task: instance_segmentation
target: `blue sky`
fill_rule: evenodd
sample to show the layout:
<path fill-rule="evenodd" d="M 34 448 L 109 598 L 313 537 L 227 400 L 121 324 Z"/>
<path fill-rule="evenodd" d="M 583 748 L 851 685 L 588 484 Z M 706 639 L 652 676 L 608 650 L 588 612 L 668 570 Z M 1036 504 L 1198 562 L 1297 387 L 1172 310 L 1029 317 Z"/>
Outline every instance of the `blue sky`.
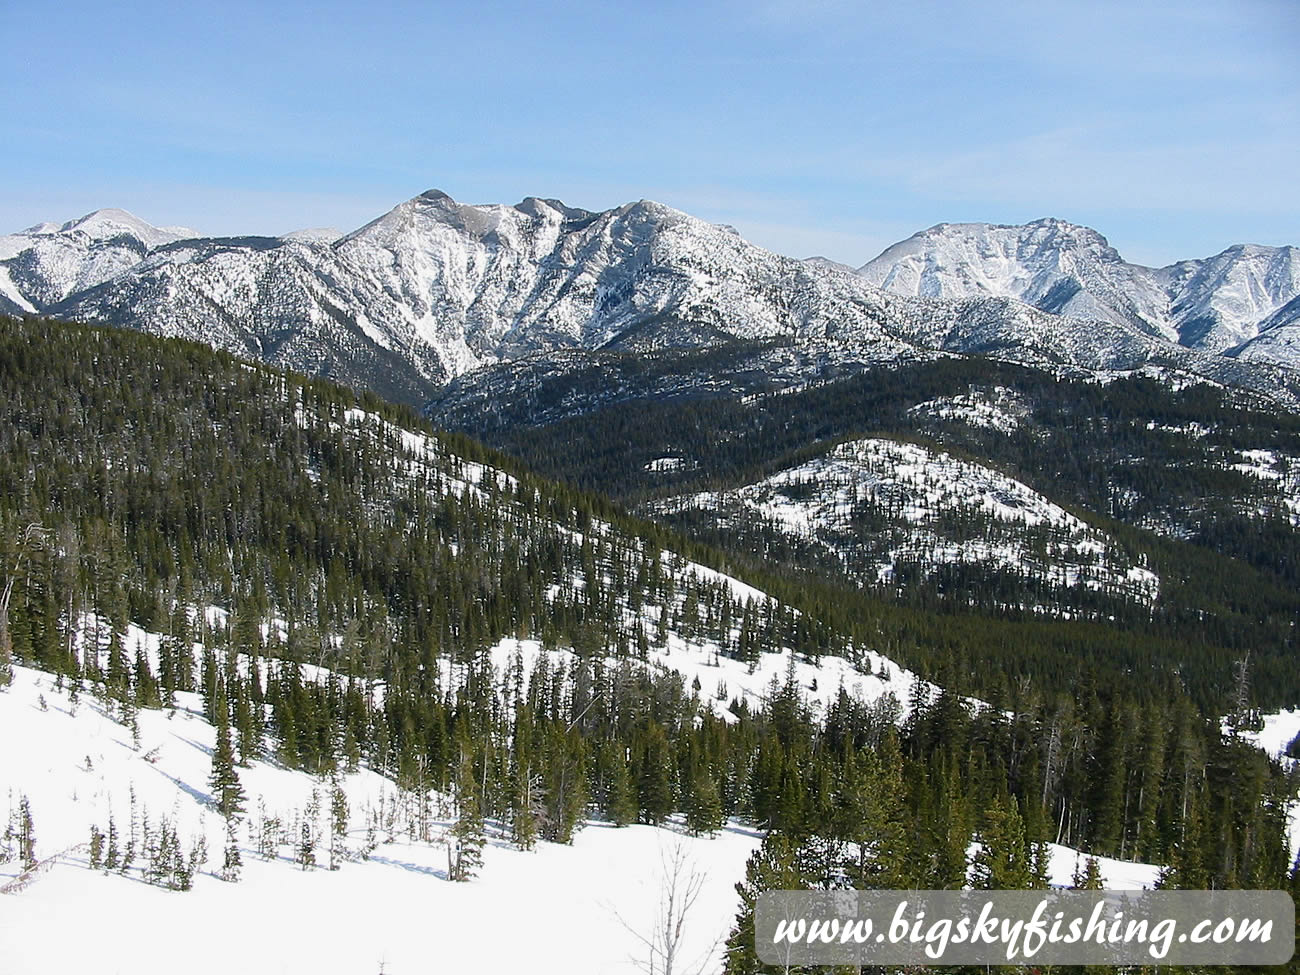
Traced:
<path fill-rule="evenodd" d="M 1154 264 L 1214 253 L 1235 242 L 1300 243 L 1300 1 L 1281 0 L 905 2 L 761 0 L 749 3 L 296 3 L 26 4 L 0 0 L 6 139 L 0 157 L 0 231 L 74 217 L 100 206 L 121 206 L 156 224 L 184 224 L 208 233 L 277 233 L 308 226 L 355 227 L 429 187 L 465 202 L 513 202 L 532 194 L 595 209 L 647 197 L 735 227 L 755 243 L 796 256 L 820 254 L 857 266 L 913 231 L 944 221 L 1021 222 L 1048 214 L 1096 227 L 1130 260 Z"/>

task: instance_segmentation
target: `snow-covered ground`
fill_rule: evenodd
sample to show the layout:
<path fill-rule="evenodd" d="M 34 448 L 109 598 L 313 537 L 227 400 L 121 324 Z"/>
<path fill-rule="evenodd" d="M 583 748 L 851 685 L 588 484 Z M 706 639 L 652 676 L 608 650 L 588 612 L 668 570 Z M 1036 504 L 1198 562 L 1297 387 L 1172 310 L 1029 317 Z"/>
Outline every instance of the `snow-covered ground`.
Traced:
<path fill-rule="evenodd" d="M 1300 709 L 1287 709 L 1278 712 L 1262 715 L 1263 727 L 1257 731 L 1244 731 L 1241 736 L 1253 742 L 1273 758 L 1284 758 L 1287 746 L 1300 734 Z"/>
<path fill-rule="evenodd" d="M 675 829 L 586 823 L 571 847 L 542 843 L 532 852 L 517 851 L 492 831 L 481 876 L 466 885 L 447 880 L 445 801 L 436 796 L 430 841 L 414 836 L 409 797 L 387 778 L 365 768 L 339 778 L 349 806 L 348 855 L 337 872 L 327 870 L 327 838 L 320 839 L 317 867 L 304 872 L 295 861 L 292 844 L 278 845 L 272 859 L 259 855 L 258 836 L 267 820 L 277 817 L 294 837 L 315 792 L 325 810 L 331 783 L 262 760 L 239 772 L 248 808 L 238 835 L 244 869 L 237 884 L 218 879 L 225 833 L 208 785 L 216 734 L 195 695 L 180 694 L 175 709 L 138 712 L 138 737 L 86 691 L 75 704 L 51 674 L 16 666 L 14 684 L 0 695 L 0 741 L 7 743 L 0 767 L 0 814 L 27 800 L 35 825 L 37 859 L 48 863 L 21 892 L 0 895 L 0 941 L 5 975 L 84 971 L 111 973 L 224 973 L 240 966 L 262 972 L 327 973 L 527 970 L 536 973 L 627 973 L 643 970 L 673 856 L 704 877 L 700 900 L 686 920 L 683 951 L 688 959 L 713 955 L 715 969 L 738 904 L 734 886 L 761 834 L 734 822 L 712 838 L 691 837 Z M 179 832 L 183 850 L 203 836 L 209 853 L 189 892 L 167 891 L 143 882 L 137 864 L 125 875 L 89 870 L 89 829 L 106 829 L 111 812 L 124 845 L 131 830 L 133 800 L 137 825 L 147 817 L 155 830 L 164 818 Z M 1158 868 L 1100 858 L 1102 876 L 1111 887 L 1150 886 Z M 1052 846 L 1051 882 L 1068 885 L 1080 861 L 1074 849 Z M 497 666 L 541 652 L 533 643 L 504 641 L 491 654 Z M 751 674 L 726 674 L 739 691 L 777 675 L 775 658 Z M 693 655 L 679 647 L 665 659 L 691 677 Z M 0 865 L 0 888 L 21 872 L 17 862 Z M 157 637 L 133 629 L 128 635 L 154 651 Z M 377 846 L 363 858 L 372 823 Z M 327 832 L 327 812 L 316 818 L 318 832 Z M 830 673 L 820 671 L 821 684 L 833 685 Z"/>
<path fill-rule="evenodd" d="M 712 838 L 694 838 L 668 828 L 587 824 L 569 848 L 541 842 L 531 853 L 490 842 L 480 877 L 465 885 L 446 880 L 447 852 L 437 841 L 446 821 L 434 822 L 434 843 L 410 840 L 399 812 L 391 844 L 382 825 L 370 860 L 354 859 L 331 873 L 322 840 L 318 868 L 302 871 L 286 845 L 271 862 L 259 857 L 252 837 L 260 812 L 292 821 L 306 808 L 314 788 L 324 797 L 329 786 L 308 775 L 260 762 L 239 771 L 250 810 L 239 838 L 245 868 L 238 884 L 218 879 L 225 827 L 207 797 L 215 730 L 202 717 L 193 695 L 181 695 L 177 711 L 140 711 L 138 749 L 128 728 L 105 715 L 103 706 L 84 694 L 75 709 L 49 674 L 18 667 L 14 685 L 0 696 L 0 740 L 7 742 L 0 768 L 0 798 L 15 807 L 26 795 L 34 819 L 37 858 L 61 857 L 20 893 L 0 896 L 0 941 L 5 975 L 54 972 L 213 973 L 234 971 L 331 973 L 460 971 L 633 972 L 650 959 L 639 937 L 651 935 L 659 905 L 665 860 L 680 843 L 688 864 L 706 877 L 700 899 L 685 927 L 685 954 L 697 957 L 727 935 L 737 907 L 734 886 L 760 836 L 734 824 Z M 210 856 L 190 892 L 172 892 L 145 884 L 134 867 L 127 876 L 88 870 L 89 826 L 106 827 L 110 809 L 125 842 L 133 789 L 138 816 L 172 820 L 185 847 L 200 834 L 206 836 Z M 365 843 L 368 816 L 401 805 L 393 782 L 366 769 L 342 778 L 350 808 L 349 846 L 358 851 Z M 19 872 L 17 863 L 0 865 L 0 887 Z"/>
<path fill-rule="evenodd" d="M 823 656 L 817 664 L 796 658 L 792 663 L 789 653 L 761 653 L 752 668 L 745 663 L 719 654 L 715 645 L 691 643 L 670 632 L 665 648 L 652 650 L 645 662 L 632 658 L 608 658 L 605 663 L 613 669 L 621 664 L 667 673 L 676 672 L 686 688 L 699 679 L 701 701 L 723 720 L 735 721 L 728 706 L 733 699 L 747 702 L 752 709 L 762 708 L 774 685 L 782 688 L 791 675 L 813 716 L 824 716 L 829 705 L 838 698 L 841 688 L 853 698 L 875 705 L 898 723 L 906 719 L 917 676 L 880 654 L 865 651 L 863 669 L 838 656 Z M 497 675 L 506 673 L 517 653 L 527 674 L 542 651 L 539 641 L 505 639 L 490 650 Z M 937 685 L 922 680 L 921 686 L 930 698 L 940 693 Z M 574 658 L 570 652 L 549 650 L 553 657 L 568 662 Z M 984 703 L 970 699 L 971 707 L 982 707 Z"/>
<path fill-rule="evenodd" d="M 1156 865 L 1098 856 L 1097 861 L 1104 888 L 1120 890 L 1154 888 L 1162 868 Z M 1087 856 L 1074 849 L 1055 843 L 1050 843 L 1049 882 L 1053 887 L 1071 887 L 1075 876 L 1083 874 Z"/>
<path fill-rule="evenodd" d="M 1263 482 L 1276 492 L 1278 506 L 1268 505 L 1261 510 L 1248 512 L 1259 515 L 1271 514 L 1275 509 L 1285 513 L 1295 525 L 1300 526 L 1300 458 L 1281 454 L 1273 450 L 1254 449 L 1237 451 L 1230 453 L 1227 468 Z"/>
<path fill-rule="evenodd" d="M 1007 434 L 1015 432 L 1029 412 L 1028 406 L 1016 392 L 1006 387 L 994 387 L 990 389 L 980 389 L 972 387 L 969 392 L 930 400 L 915 405 L 908 410 L 909 416 L 961 422 L 973 427 L 988 429 Z"/>
<path fill-rule="evenodd" d="M 1278 712 L 1262 715 L 1262 727 L 1258 730 L 1246 730 L 1241 732 L 1241 737 L 1254 743 L 1270 757 L 1277 759 L 1285 765 L 1294 766 L 1298 760 L 1286 756 L 1286 748 L 1300 733 L 1300 709 L 1286 709 Z M 1300 854 L 1300 802 L 1293 799 L 1288 807 L 1288 836 L 1292 861 Z M 1225 721 L 1223 726 L 1226 734 L 1230 729 L 1230 724 Z"/>

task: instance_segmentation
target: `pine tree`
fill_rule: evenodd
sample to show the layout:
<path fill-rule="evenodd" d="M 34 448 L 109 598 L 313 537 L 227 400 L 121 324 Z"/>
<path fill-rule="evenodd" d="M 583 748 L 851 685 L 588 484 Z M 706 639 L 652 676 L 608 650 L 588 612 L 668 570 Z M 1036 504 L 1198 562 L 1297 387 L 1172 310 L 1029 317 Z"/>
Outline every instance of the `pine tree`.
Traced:
<path fill-rule="evenodd" d="M 220 874 L 221 879 L 228 882 L 237 882 L 240 878 L 242 867 L 242 859 L 238 845 L 236 829 L 237 820 L 232 815 L 226 818 L 226 839 L 223 862 Z"/>
<path fill-rule="evenodd" d="M 214 801 L 221 815 L 228 820 L 240 815 L 244 812 L 245 795 L 236 770 L 234 753 L 231 741 L 229 715 L 224 691 L 219 689 L 216 694 L 213 707 L 216 724 L 216 743 L 213 753 L 209 782 Z"/>
<path fill-rule="evenodd" d="M 336 776 L 332 781 L 330 810 L 331 824 L 331 839 L 329 851 L 329 870 L 337 870 L 346 847 L 346 842 L 349 820 L 349 808 L 346 794 Z"/>
<path fill-rule="evenodd" d="M 319 812 L 319 795 L 314 788 L 310 799 L 300 824 L 299 837 L 296 854 L 296 860 L 305 872 L 316 864 L 315 848 L 317 844 L 316 823 Z"/>
<path fill-rule="evenodd" d="M 455 785 L 455 797 L 458 817 L 452 827 L 448 850 L 448 876 L 452 881 L 467 882 L 477 876 L 482 866 L 482 851 L 486 841 L 485 826 L 477 793 L 473 765 L 467 745 L 462 744 L 461 753 Z"/>
<path fill-rule="evenodd" d="M 1095 857 L 1086 857 L 1081 862 L 1077 861 L 1072 877 L 1072 888 L 1078 890 L 1101 890 L 1104 886 L 1098 861 Z"/>
<path fill-rule="evenodd" d="M 114 819 L 110 811 L 107 833 L 107 843 L 104 864 L 105 872 L 110 872 L 118 868 L 120 861 L 120 853 L 118 845 L 118 834 Z"/>
<path fill-rule="evenodd" d="M 105 834 L 92 824 L 90 828 L 89 845 L 89 869 L 96 870 L 101 866 L 104 854 Z"/>
<path fill-rule="evenodd" d="M 706 769 L 699 769 L 692 779 L 692 788 L 687 800 L 685 812 L 687 829 L 694 835 L 711 834 L 722 828 L 724 822 L 721 801 L 715 780 Z"/>
<path fill-rule="evenodd" d="M 616 740 L 611 746 L 613 757 L 610 781 L 607 786 L 607 802 L 605 814 L 614 825 L 620 827 L 636 822 L 638 811 L 637 796 L 627 763 L 624 744 Z"/>
<path fill-rule="evenodd" d="M 1014 797 L 1005 795 L 993 798 L 985 815 L 985 822 L 979 833 L 981 847 L 975 856 L 973 868 L 973 884 L 978 889 L 1028 889 L 1033 885 L 1034 877 L 1026 847 L 1024 825 Z"/>
<path fill-rule="evenodd" d="M 253 702 L 240 684 L 238 688 L 239 692 L 234 696 L 234 708 L 233 723 L 238 744 L 239 764 L 245 768 L 250 767 L 252 761 L 261 756 L 261 722 L 257 720 L 258 706 Z"/>
<path fill-rule="evenodd" d="M 801 856 L 797 845 L 783 832 L 770 832 L 747 861 L 744 879 L 735 885 L 741 904 L 726 944 L 724 975 L 753 975 L 782 969 L 770 969 L 758 960 L 755 943 L 754 914 L 759 895 L 768 890 L 801 890 L 810 886 L 800 864 Z"/>
<path fill-rule="evenodd" d="M 542 825 L 542 836 L 550 842 L 570 843 L 586 806 L 587 796 L 585 765 L 585 748 L 582 736 L 576 728 L 565 729 L 558 721 L 548 727 L 543 787 L 544 793 L 545 814 Z"/>
<path fill-rule="evenodd" d="M 138 821 L 136 796 L 132 785 L 129 790 L 129 816 L 127 842 L 122 852 L 122 857 L 119 866 L 119 873 L 125 875 L 132 865 L 138 850 Z"/>
<path fill-rule="evenodd" d="M 20 799 L 17 837 L 19 858 L 24 869 L 29 869 L 35 865 L 36 861 L 35 843 L 36 837 L 28 796 L 24 795 Z"/>
<path fill-rule="evenodd" d="M 672 812 L 674 803 L 672 780 L 671 774 L 672 770 L 671 746 L 661 725 L 652 721 L 645 729 L 641 737 L 639 780 L 639 802 L 642 820 L 652 825 L 658 825 Z"/>
<path fill-rule="evenodd" d="M 130 670 L 124 648 L 123 626 L 113 621 L 110 626 L 107 670 L 105 676 L 105 691 L 111 700 L 122 702 L 126 700 L 130 687 Z"/>
<path fill-rule="evenodd" d="M 535 847 L 539 833 L 539 822 L 541 814 L 540 787 L 537 777 L 527 765 L 516 766 L 511 796 L 510 813 L 511 842 L 520 850 L 530 850 Z"/>
<path fill-rule="evenodd" d="M 512 678 L 514 699 L 516 703 L 515 722 L 512 749 L 509 807 L 511 841 L 519 850 L 532 850 L 540 834 L 541 822 L 544 814 L 540 776 L 535 769 L 532 745 L 534 730 L 533 707 L 523 697 L 523 661 L 519 656 Z"/>
<path fill-rule="evenodd" d="M 23 529 L 14 532 L 12 544 L 4 521 L 0 518 L 0 531 L 3 535 L 4 548 L 0 550 L 0 571 L 4 572 L 0 589 L 0 689 L 9 685 L 13 678 L 12 662 L 14 650 L 13 635 L 10 625 L 10 604 L 23 562 L 30 558 L 32 550 L 42 545 L 48 531 L 38 523 L 29 524 Z"/>

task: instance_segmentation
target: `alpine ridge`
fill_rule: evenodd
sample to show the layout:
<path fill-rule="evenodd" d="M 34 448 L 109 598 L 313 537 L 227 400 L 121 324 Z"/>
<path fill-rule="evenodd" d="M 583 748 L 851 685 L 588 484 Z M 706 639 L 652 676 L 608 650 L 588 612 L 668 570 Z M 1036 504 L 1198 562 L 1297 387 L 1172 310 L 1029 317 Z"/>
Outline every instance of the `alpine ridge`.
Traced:
<path fill-rule="evenodd" d="M 1181 261 L 1159 270 L 1129 263 L 1095 230 L 1048 217 L 1018 227 L 980 223 L 940 224 L 890 247 L 858 270 L 865 280 L 894 294 L 943 298 L 963 298 L 983 295 L 1013 298 L 1047 312 L 1113 322 L 1199 350 L 1295 365 L 1294 354 L 1267 340 L 1250 352 L 1252 341 L 1268 330 L 1270 317 L 1300 292 L 1300 251 L 1294 248 L 1236 244 L 1207 259 Z"/>
<path fill-rule="evenodd" d="M 836 370 L 952 354 L 971 354 L 1067 370 L 1122 370 L 1154 366 L 1248 387 L 1291 402 L 1293 375 L 1272 367 L 1296 362 L 1285 330 L 1251 345 L 1262 321 L 1295 295 L 1294 250 L 1248 247 L 1155 272 L 1124 263 L 1099 234 L 1058 221 L 1041 221 L 1026 228 L 939 227 L 895 246 L 857 273 L 828 261 L 794 261 L 750 244 L 733 230 L 644 199 L 598 213 L 531 196 L 513 206 L 464 204 L 430 189 L 347 235 L 315 230 L 276 237 L 203 237 L 178 228 L 157 229 L 123 211 L 104 210 L 56 228 L 49 223 L 0 239 L 0 310 L 104 323 L 207 342 L 228 351 L 369 388 L 389 398 L 420 406 L 451 381 L 496 383 L 500 368 L 522 360 L 570 364 L 572 353 L 696 350 L 741 345 L 793 349 L 811 366 L 782 370 L 783 382 L 804 383 Z M 773 365 L 761 354 L 745 358 L 751 375 Z M 925 257 L 951 238 L 958 258 Z"/>

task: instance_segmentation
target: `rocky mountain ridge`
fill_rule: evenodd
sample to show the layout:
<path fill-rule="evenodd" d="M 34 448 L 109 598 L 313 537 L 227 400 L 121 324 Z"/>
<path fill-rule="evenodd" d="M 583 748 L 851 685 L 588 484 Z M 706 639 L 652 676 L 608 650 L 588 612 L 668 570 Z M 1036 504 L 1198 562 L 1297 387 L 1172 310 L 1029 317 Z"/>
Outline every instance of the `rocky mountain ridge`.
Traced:
<path fill-rule="evenodd" d="M 1117 256 L 1096 232 L 1049 221 L 1039 223 L 1033 281 L 1004 255 L 1000 284 L 971 271 L 962 289 L 908 270 L 921 259 L 917 237 L 894 247 L 900 268 L 881 277 L 879 259 L 858 273 L 824 261 L 797 261 L 753 246 L 733 231 L 645 199 L 598 213 L 531 196 L 516 205 L 466 205 L 431 189 L 343 237 L 319 231 L 274 237 L 200 237 L 178 228 L 157 229 L 121 211 L 99 211 L 57 228 L 46 224 L 0 239 L 0 310 L 106 323 L 199 340 L 241 354 L 373 389 L 391 398 L 421 404 L 451 379 L 473 384 L 499 365 L 578 352 L 646 353 L 758 342 L 816 351 L 819 359 L 856 368 L 938 354 L 980 355 L 1057 369 L 1116 370 L 1160 366 L 1274 394 L 1296 378 L 1273 367 L 1296 363 L 1284 320 L 1267 331 L 1272 340 L 1230 349 L 1217 348 L 1207 336 L 1240 332 L 1239 317 L 1204 324 L 1201 344 L 1186 349 L 1177 330 L 1153 312 L 1162 291 Z M 1240 264 L 1213 258 L 1160 272 L 1203 298 L 1178 320 L 1191 324 L 1235 304 Z M 1267 278 L 1279 299 L 1295 288 L 1284 267 Z M 1250 306 L 1273 314 L 1273 297 Z M 1242 250 L 1253 261 L 1268 248 Z"/>
<path fill-rule="evenodd" d="M 1297 360 L 1267 335 L 1284 324 L 1271 321 L 1273 315 L 1300 292 L 1300 249 L 1239 243 L 1203 260 L 1185 260 L 1159 269 L 1128 263 L 1097 231 L 1050 217 L 1019 226 L 982 224 L 939 224 L 890 247 L 858 270 L 868 282 L 894 294 L 954 299 L 981 296 L 1013 298 L 1047 312 L 1123 324 L 1185 346 L 1209 352 L 1294 364 Z"/>

